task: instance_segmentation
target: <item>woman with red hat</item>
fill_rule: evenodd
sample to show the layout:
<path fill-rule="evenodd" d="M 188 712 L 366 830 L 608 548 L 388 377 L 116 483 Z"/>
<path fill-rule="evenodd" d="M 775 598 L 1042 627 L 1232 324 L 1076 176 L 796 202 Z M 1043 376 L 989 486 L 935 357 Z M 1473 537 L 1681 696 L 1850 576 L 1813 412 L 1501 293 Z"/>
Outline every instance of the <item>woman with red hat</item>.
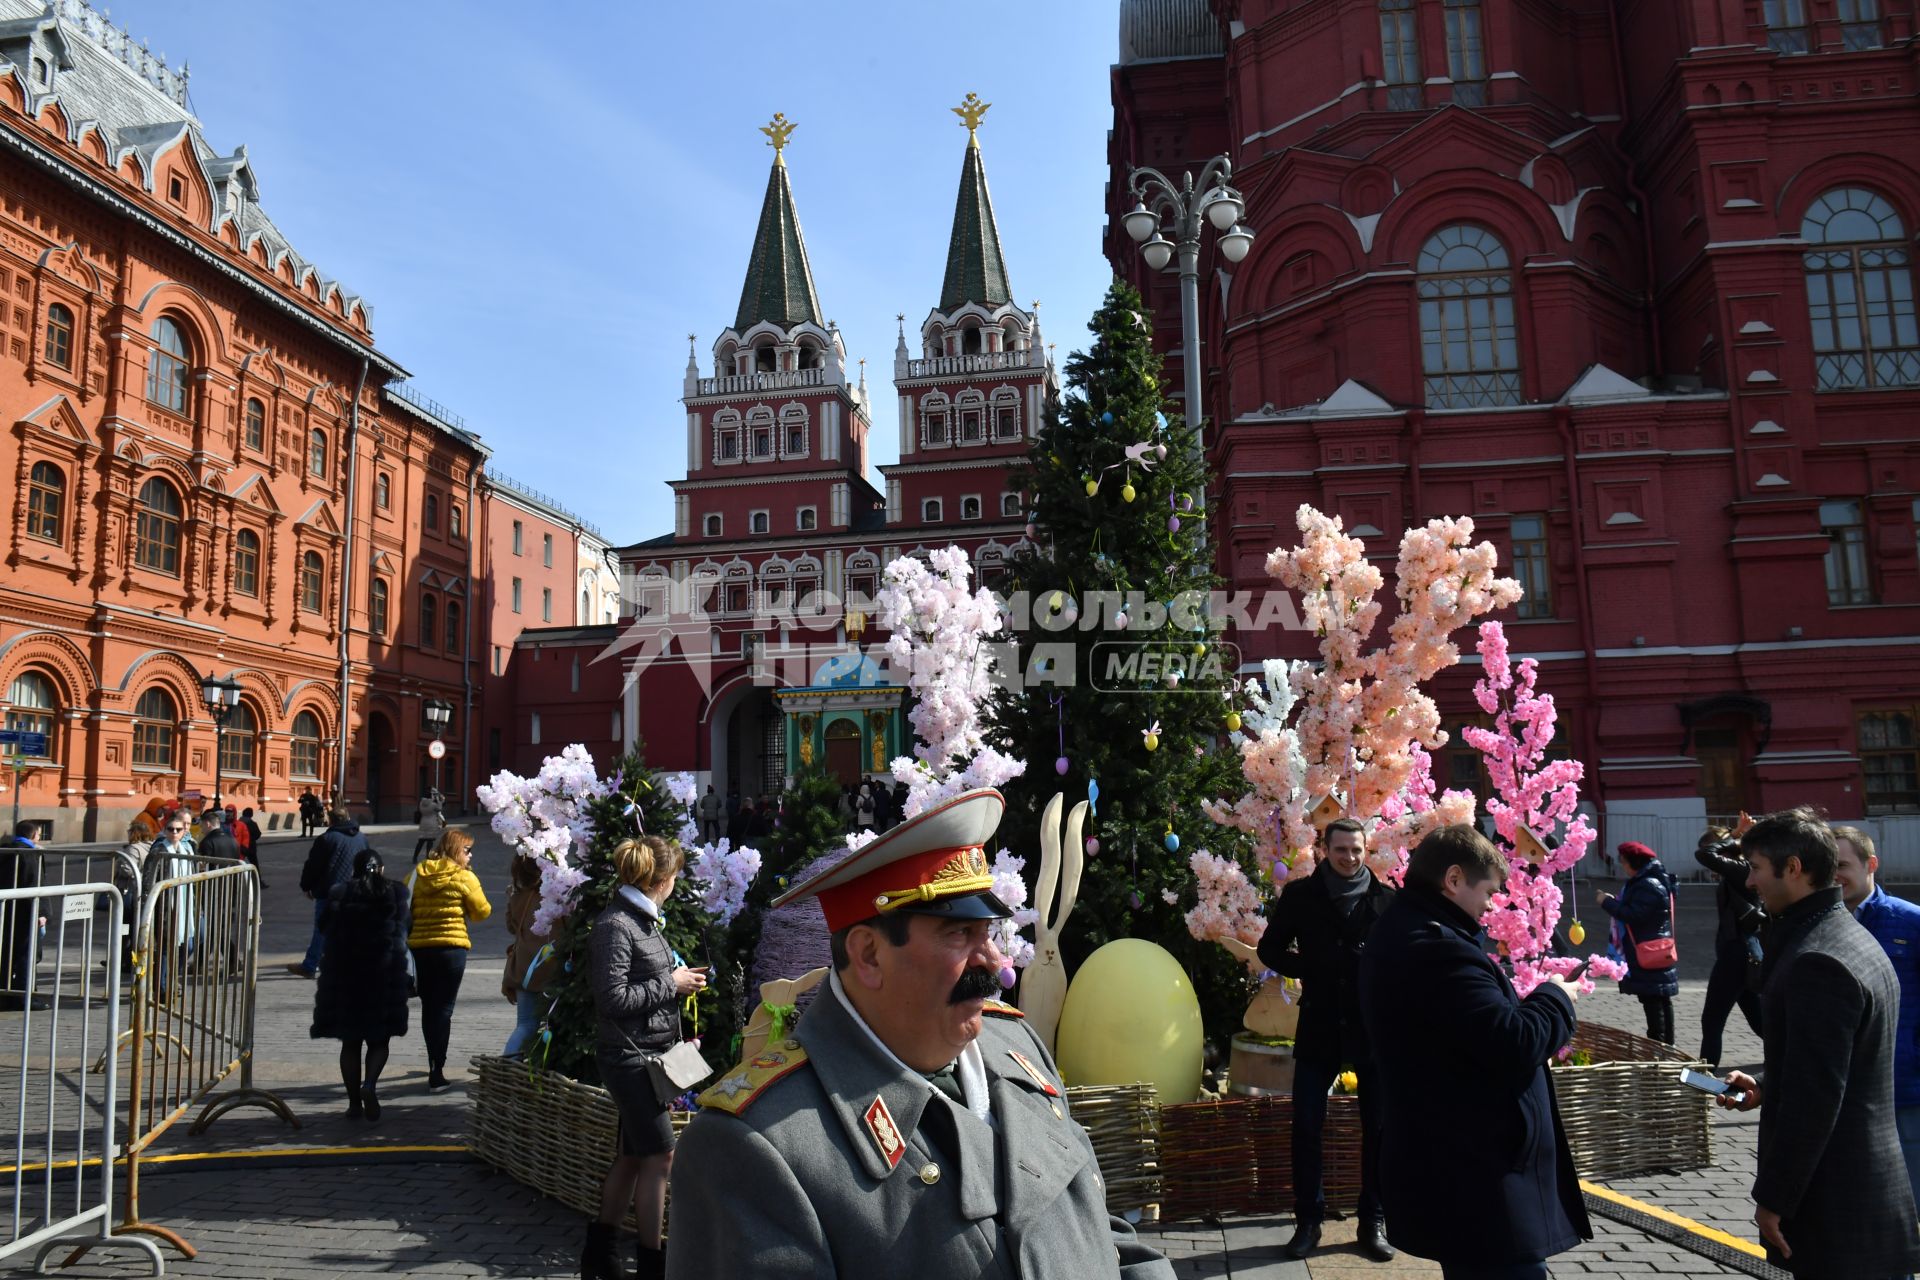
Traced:
<path fill-rule="evenodd" d="M 1675 1042 L 1673 998 L 1678 992 L 1677 950 L 1675 944 L 1675 880 L 1650 847 L 1636 841 L 1622 842 L 1616 850 L 1630 877 L 1618 896 L 1601 892 L 1598 904 L 1614 918 L 1625 935 L 1624 951 L 1629 972 L 1619 983 L 1620 992 L 1637 996 L 1647 1012 L 1647 1037 L 1670 1046 Z"/>

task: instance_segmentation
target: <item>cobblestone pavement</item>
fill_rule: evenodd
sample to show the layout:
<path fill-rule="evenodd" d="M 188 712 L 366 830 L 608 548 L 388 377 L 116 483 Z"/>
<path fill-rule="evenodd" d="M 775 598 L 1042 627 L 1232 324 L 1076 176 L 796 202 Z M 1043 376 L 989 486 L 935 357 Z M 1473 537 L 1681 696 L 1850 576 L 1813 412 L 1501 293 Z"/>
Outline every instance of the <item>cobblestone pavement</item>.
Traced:
<path fill-rule="evenodd" d="M 143 1216 L 180 1232 L 201 1250 L 196 1261 L 168 1260 L 170 1274 L 212 1277 L 289 1277 L 296 1280 L 377 1274 L 552 1277 L 574 1275 L 582 1225 L 578 1215 L 487 1168 L 450 1153 L 376 1152 L 365 1161 L 303 1153 L 301 1148 L 457 1146 L 465 1139 L 464 1064 L 470 1055 L 497 1050 L 512 1027 L 512 1009 L 498 996 L 508 853 L 486 830 L 478 828 L 475 866 L 497 911 L 473 930 L 474 946 L 454 1023 L 450 1093 L 436 1096 L 424 1092 L 425 1061 L 417 1026 L 395 1048 L 382 1089 L 385 1113 L 377 1125 L 345 1120 L 334 1043 L 308 1037 L 314 985 L 281 967 L 302 955 L 311 929 L 311 906 L 296 889 L 305 841 L 270 841 L 265 856 L 266 895 L 256 1083 L 285 1095 L 303 1123 L 291 1131 L 264 1111 L 231 1112 L 200 1139 L 187 1139 L 184 1126 L 161 1141 L 159 1155 L 194 1154 L 216 1162 L 150 1163 L 143 1174 Z M 1281 1257 L 1292 1222 L 1283 1214 L 1144 1228 L 1168 1254 L 1182 1280 L 1347 1280 L 1438 1274 L 1438 1268 L 1415 1258 L 1374 1265 L 1353 1248 L 1353 1222 L 1330 1221 L 1322 1249 L 1305 1264 Z M 1620 1180 L 1611 1189 L 1752 1240 L 1750 1186 L 1755 1134 L 1754 1118 L 1715 1113 L 1715 1164 L 1711 1169 Z M 1552 1261 L 1554 1277 L 1730 1276 L 1744 1274 L 1617 1222 L 1595 1217 L 1596 1239 Z M 1686 885 L 1679 909 L 1683 984 L 1675 1015 L 1683 1048 L 1696 1048 L 1712 926 L 1711 888 Z M 1605 990 L 1581 1000 L 1581 1017 L 1636 1030 L 1645 1025 L 1637 1001 Z M 1760 1044 L 1736 1014 L 1729 1028 L 1724 1066 L 1749 1066 L 1759 1061 Z M 81 1279 L 139 1273 L 130 1255 L 88 1258 L 63 1274 Z M 415 839 L 410 829 L 374 833 L 394 875 L 404 874 Z M 1592 939 L 1604 939 L 1604 922 L 1583 882 L 1581 914 Z M 267 1148 L 287 1154 L 253 1158 L 238 1155 Z"/>

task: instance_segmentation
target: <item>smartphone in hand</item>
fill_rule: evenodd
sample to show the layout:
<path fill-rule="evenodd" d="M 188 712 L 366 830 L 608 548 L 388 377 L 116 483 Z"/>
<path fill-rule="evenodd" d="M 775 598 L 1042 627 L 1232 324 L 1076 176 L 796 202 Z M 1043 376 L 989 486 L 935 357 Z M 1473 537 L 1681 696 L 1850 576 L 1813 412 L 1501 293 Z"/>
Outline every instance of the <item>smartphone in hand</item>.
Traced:
<path fill-rule="evenodd" d="M 1733 1090 L 1729 1083 L 1712 1075 L 1698 1072 L 1688 1069 L 1682 1069 L 1679 1074 L 1679 1082 L 1687 1086 L 1712 1095 L 1727 1097 L 1728 1101 L 1736 1105 L 1742 1103 L 1747 1099 L 1744 1090 Z"/>

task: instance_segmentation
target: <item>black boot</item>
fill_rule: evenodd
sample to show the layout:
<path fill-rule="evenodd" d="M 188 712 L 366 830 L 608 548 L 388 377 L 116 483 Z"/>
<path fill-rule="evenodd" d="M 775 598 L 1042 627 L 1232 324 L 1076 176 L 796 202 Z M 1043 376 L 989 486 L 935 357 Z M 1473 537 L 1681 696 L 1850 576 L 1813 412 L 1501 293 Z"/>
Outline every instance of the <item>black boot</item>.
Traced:
<path fill-rule="evenodd" d="M 633 1280 L 665 1280 L 666 1275 L 664 1245 L 664 1239 L 660 1248 L 650 1248 L 636 1242 L 636 1254 L 637 1270 Z"/>
<path fill-rule="evenodd" d="M 1293 1259 L 1302 1260 L 1308 1257 L 1319 1245 L 1322 1237 L 1322 1224 L 1316 1221 L 1302 1221 L 1297 1224 L 1295 1233 L 1285 1248 L 1286 1255 Z"/>
<path fill-rule="evenodd" d="M 1384 1262 L 1392 1260 L 1397 1252 L 1387 1239 L 1382 1219 L 1362 1219 L 1358 1228 L 1357 1243 L 1364 1254 L 1375 1261 Z"/>
<path fill-rule="evenodd" d="M 617 1226 L 596 1222 L 589 1224 L 581 1261 L 581 1280 L 629 1280 L 617 1258 Z"/>

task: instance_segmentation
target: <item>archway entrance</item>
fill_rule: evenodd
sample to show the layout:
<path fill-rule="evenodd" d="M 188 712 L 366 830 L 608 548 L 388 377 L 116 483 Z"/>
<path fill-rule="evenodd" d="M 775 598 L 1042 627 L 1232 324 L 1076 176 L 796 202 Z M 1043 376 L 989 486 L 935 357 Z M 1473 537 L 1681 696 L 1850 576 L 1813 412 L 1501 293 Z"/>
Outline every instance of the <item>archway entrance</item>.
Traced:
<path fill-rule="evenodd" d="M 858 722 L 844 718 L 833 720 L 825 729 L 825 764 L 828 774 L 841 783 L 858 785 L 862 780 L 861 730 Z"/>
<path fill-rule="evenodd" d="M 383 818 L 383 803 L 393 796 L 397 755 L 396 736 L 391 723 L 384 715 L 377 712 L 370 715 L 368 725 L 368 749 L 366 765 L 367 802 L 372 819 L 377 821 Z"/>

